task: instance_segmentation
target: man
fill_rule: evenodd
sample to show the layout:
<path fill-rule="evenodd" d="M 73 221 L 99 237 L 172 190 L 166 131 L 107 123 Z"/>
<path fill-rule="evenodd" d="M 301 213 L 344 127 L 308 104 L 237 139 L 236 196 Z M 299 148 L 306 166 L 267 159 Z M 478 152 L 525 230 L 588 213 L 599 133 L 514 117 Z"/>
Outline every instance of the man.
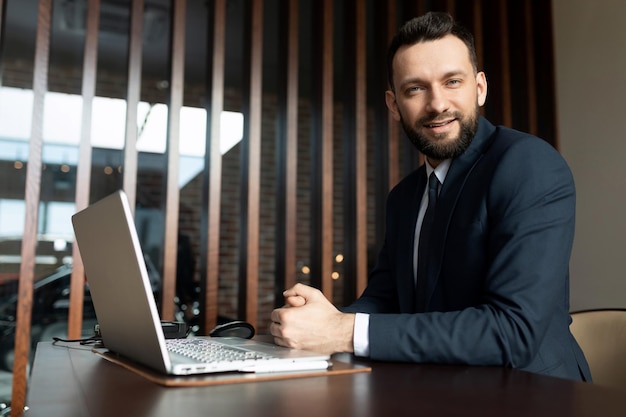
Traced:
<path fill-rule="evenodd" d="M 486 74 L 478 71 L 472 35 L 444 13 L 430 13 L 405 24 L 390 44 L 388 60 L 390 90 L 386 91 L 386 103 L 394 118 L 401 122 L 408 137 L 425 156 L 425 164 L 398 184 L 388 196 L 385 242 L 362 297 L 340 312 L 316 289 L 300 284 L 285 291 L 286 307 L 273 310 L 270 330 L 278 345 L 329 352 L 350 352 L 376 360 L 504 366 L 578 380 L 592 379 L 584 355 L 569 330 L 569 261 L 574 233 L 575 191 L 571 172 L 562 157 L 544 140 L 503 127 L 495 127 L 478 114 L 487 96 Z M 429 199 L 436 203 L 433 217 L 426 213 Z M 426 182 L 437 178 L 430 198 Z M 431 229 L 427 243 L 421 240 L 426 229 Z"/>

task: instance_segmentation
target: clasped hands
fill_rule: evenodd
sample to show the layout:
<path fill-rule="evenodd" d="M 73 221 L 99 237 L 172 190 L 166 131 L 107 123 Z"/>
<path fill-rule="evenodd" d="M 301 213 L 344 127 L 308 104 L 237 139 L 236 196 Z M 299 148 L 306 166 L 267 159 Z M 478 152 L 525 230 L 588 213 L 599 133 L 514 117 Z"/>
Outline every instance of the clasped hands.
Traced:
<path fill-rule="evenodd" d="M 353 340 L 354 314 L 340 312 L 318 289 L 302 284 L 296 284 L 295 286 L 283 292 L 285 299 L 285 306 L 272 311 L 271 318 L 270 332 L 274 338 L 274 342 L 278 345 L 298 349 L 304 349 L 329 354 L 340 352 L 353 352 Z"/>

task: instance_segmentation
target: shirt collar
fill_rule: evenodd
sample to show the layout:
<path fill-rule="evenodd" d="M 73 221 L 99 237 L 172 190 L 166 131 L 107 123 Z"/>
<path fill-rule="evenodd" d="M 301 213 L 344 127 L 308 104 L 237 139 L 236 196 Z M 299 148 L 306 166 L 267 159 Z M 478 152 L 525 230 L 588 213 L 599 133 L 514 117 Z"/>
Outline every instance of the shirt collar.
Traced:
<path fill-rule="evenodd" d="M 452 159 L 448 159 L 441 161 L 437 167 L 433 168 L 428 162 L 427 158 L 424 158 L 426 166 L 427 179 L 433 171 L 434 171 L 440 183 L 443 184 L 447 175 L 449 169 L 451 164 Z"/>

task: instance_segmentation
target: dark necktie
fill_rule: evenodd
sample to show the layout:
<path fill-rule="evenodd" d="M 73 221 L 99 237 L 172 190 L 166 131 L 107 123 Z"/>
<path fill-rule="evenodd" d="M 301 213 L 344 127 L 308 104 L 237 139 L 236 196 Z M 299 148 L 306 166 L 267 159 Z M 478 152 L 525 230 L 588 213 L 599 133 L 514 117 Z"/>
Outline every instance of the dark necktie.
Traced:
<path fill-rule="evenodd" d="M 430 246 L 430 241 L 432 225 L 435 213 L 435 209 L 438 196 L 438 187 L 440 183 L 434 172 L 429 175 L 428 184 L 428 204 L 421 226 L 419 238 L 418 255 L 417 280 L 417 291 L 416 304 L 417 312 L 423 312 L 426 308 L 427 298 L 431 291 L 431 283 L 429 283 L 427 271 L 428 259 L 428 254 Z"/>

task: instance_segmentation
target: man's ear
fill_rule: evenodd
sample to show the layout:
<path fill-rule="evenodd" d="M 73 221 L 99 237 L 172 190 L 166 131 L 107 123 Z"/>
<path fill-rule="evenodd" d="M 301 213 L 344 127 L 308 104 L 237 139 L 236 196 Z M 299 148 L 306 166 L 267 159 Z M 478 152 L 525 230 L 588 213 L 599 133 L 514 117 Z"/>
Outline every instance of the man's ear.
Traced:
<path fill-rule="evenodd" d="M 477 73 L 476 77 L 477 89 L 477 101 L 479 106 L 483 106 L 485 104 L 487 95 L 487 83 L 485 73 L 481 71 Z"/>
<path fill-rule="evenodd" d="M 394 119 L 394 120 L 399 121 L 401 120 L 400 113 L 399 113 L 396 99 L 395 94 L 392 90 L 388 90 L 385 92 L 385 96 L 386 104 Z"/>

